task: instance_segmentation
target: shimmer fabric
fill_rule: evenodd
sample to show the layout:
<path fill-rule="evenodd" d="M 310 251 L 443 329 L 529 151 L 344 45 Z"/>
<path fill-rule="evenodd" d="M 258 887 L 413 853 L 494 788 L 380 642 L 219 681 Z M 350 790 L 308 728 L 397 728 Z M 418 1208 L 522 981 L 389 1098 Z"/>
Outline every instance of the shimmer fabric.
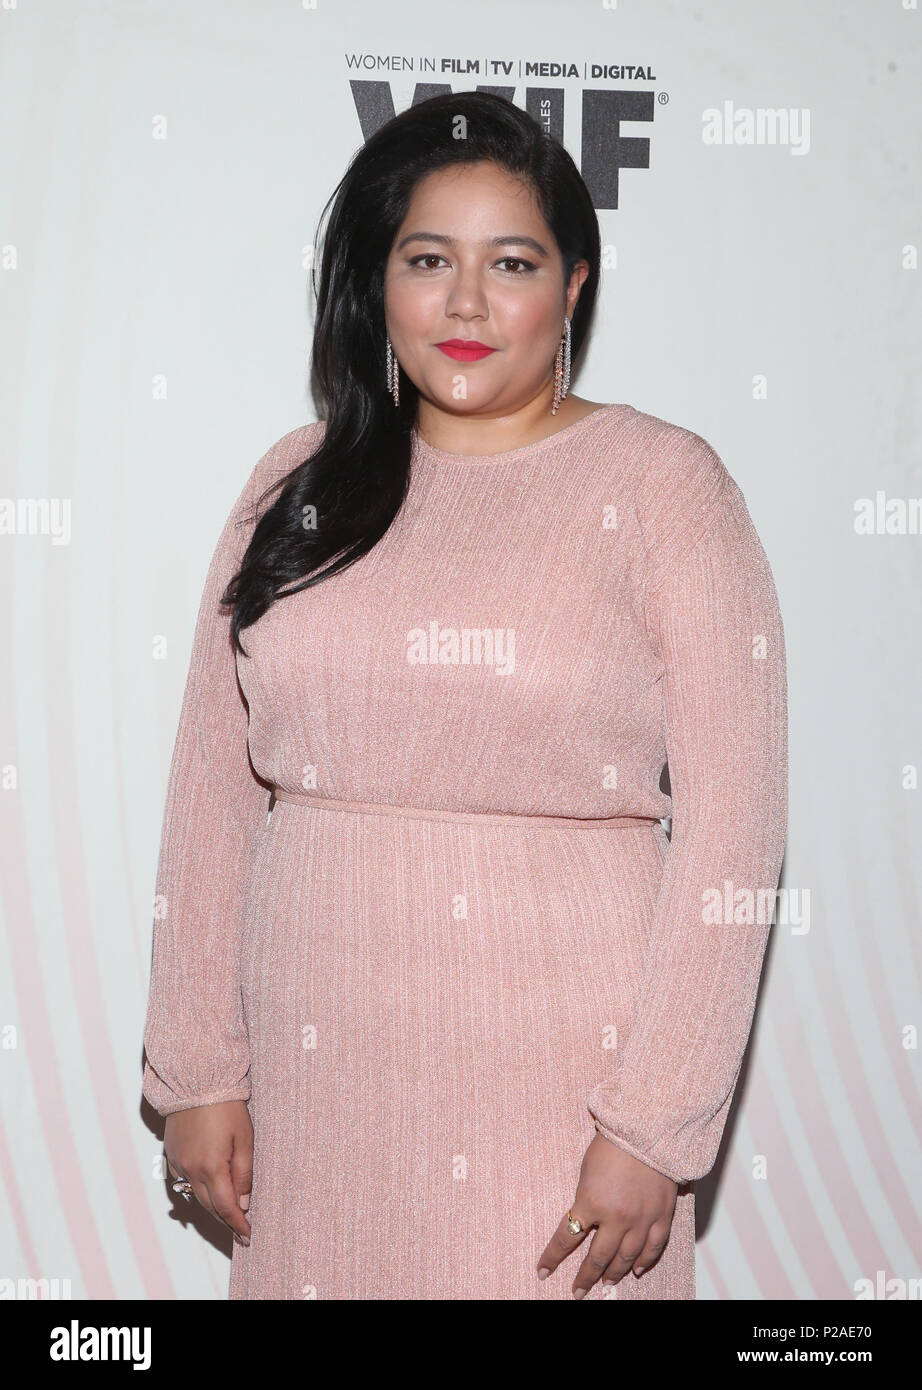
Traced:
<path fill-rule="evenodd" d="M 787 828 L 787 727 L 784 634 L 771 572 L 739 487 L 702 437 L 624 404 L 611 404 L 535 444 L 491 456 L 450 455 L 414 437 L 411 484 L 404 506 L 380 544 L 344 573 L 276 604 L 242 636 L 249 658 L 234 655 L 219 595 L 241 559 L 267 486 L 295 468 L 321 441 L 322 422 L 290 432 L 258 462 L 220 536 L 202 598 L 170 775 L 160 858 L 143 1091 L 160 1114 L 232 1098 L 248 1100 L 256 1138 L 249 1249 L 233 1244 L 231 1299 L 569 1299 L 580 1254 L 539 1283 L 536 1262 L 574 1196 L 582 1155 L 596 1131 L 680 1184 L 669 1245 L 649 1273 L 588 1295 L 622 1300 L 694 1298 L 694 1183 L 713 1166 L 749 1033 Z"/>

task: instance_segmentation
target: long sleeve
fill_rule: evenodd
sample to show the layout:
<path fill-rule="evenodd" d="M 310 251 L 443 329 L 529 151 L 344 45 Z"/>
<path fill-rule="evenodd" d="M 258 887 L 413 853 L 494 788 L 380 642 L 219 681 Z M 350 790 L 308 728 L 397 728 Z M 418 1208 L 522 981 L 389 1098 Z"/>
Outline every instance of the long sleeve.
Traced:
<path fill-rule="evenodd" d="M 683 430 L 668 437 L 682 441 L 667 462 L 648 469 L 639 493 L 638 515 L 645 540 L 643 609 L 649 635 L 662 661 L 661 685 L 672 802 L 672 831 L 652 923 L 641 992 L 623 1047 L 616 1052 L 611 1076 L 591 1092 L 588 1107 L 599 1133 L 680 1184 L 701 1179 L 714 1164 L 748 1039 L 774 903 L 787 829 L 787 684 L 782 620 L 770 567 L 739 488 L 713 450 L 700 437 Z"/>
<path fill-rule="evenodd" d="M 249 1097 L 249 1054 L 239 989 L 239 930 L 251 863 L 267 814 L 269 791 L 252 770 L 248 753 L 248 712 L 239 688 L 230 633 L 231 609 L 218 607 L 226 584 L 238 568 L 253 528 L 248 520 L 267 455 L 257 465 L 226 522 L 211 561 L 198 614 L 191 657 L 169 775 L 157 878 L 151 978 L 144 1038 L 146 1056 L 142 1093 L 161 1115 L 196 1106 Z"/>

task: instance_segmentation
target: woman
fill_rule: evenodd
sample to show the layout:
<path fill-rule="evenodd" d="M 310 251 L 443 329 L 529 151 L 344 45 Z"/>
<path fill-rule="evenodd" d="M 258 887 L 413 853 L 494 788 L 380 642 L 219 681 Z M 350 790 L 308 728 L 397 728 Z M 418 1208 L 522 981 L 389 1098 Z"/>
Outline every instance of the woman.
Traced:
<path fill-rule="evenodd" d="M 497 96 L 470 92 L 427 100 L 388 123 L 358 152 L 336 193 L 322 258 L 313 358 L 328 419 L 285 435 L 256 466 L 221 535 L 205 586 L 170 777 L 159 876 L 143 1093 L 167 1120 L 165 1147 L 176 1188 L 194 1196 L 235 1231 L 230 1298 L 423 1299 L 694 1298 L 694 1182 L 712 1168 L 748 1036 L 786 831 L 786 693 L 783 630 L 770 570 L 738 486 L 703 438 L 629 406 L 580 400 L 566 389 L 597 295 L 600 249 L 595 209 L 571 158 L 527 114 Z M 671 796 L 658 785 L 668 753 Z"/>

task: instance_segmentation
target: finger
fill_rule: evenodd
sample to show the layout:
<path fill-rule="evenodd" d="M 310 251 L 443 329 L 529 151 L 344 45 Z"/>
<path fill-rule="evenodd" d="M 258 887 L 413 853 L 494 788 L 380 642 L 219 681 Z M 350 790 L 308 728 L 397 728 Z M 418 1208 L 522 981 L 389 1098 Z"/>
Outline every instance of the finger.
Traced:
<path fill-rule="evenodd" d="M 660 1223 L 654 1223 L 650 1228 L 646 1242 L 639 1255 L 632 1265 L 635 1274 L 639 1276 L 652 1266 L 659 1258 L 668 1243 L 671 1226 Z"/>
<path fill-rule="evenodd" d="M 208 1188 L 208 1183 L 206 1175 L 202 1173 L 196 1173 L 192 1175 L 184 1171 L 167 1156 L 167 1163 L 169 1171 L 173 1178 L 189 1183 L 191 1187 L 191 1195 L 188 1191 L 176 1194 L 190 1201 L 192 1194 L 205 1210 L 215 1216 L 219 1215 L 214 1208 Z"/>
<path fill-rule="evenodd" d="M 167 1163 L 169 1173 L 174 1181 L 190 1181 L 168 1158 Z M 191 1200 L 191 1195 L 186 1191 L 177 1191 L 176 1195 L 181 1196 L 186 1200 Z M 172 1181 L 170 1185 L 172 1191 L 176 1191 Z"/>
<path fill-rule="evenodd" d="M 583 1298 L 605 1273 L 609 1269 L 618 1249 L 617 1235 L 609 1232 L 610 1223 L 604 1223 L 598 1229 L 586 1252 L 573 1283 L 572 1290 L 575 1298 Z"/>
<path fill-rule="evenodd" d="M 563 1260 L 569 1256 L 586 1238 L 593 1227 L 583 1222 L 584 1229 L 578 1234 L 574 1235 L 569 1230 L 568 1217 L 564 1215 L 539 1260 L 537 1266 L 539 1278 L 544 1278 L 555 1270 Z M 542 1274 L 541 1270 L 546 1270 L 548 1274 Z M 574 1211 L 574 1216 L 579 1214 Z"/>
<path fill-rule="evenodd" d="M 223 1162 L 219 1167 L 206 1174 L 204 1179 L 213 1212 L 245 1245 L 250 1243 L 250 1224 L 240 1208 L 234 1186 L 231 1180 L 229 1165 Z"/>
<path fill-rule="evenodd" d="M 607 1287 L 620 1281 L 638 1259 L 645 1246 L 645 1231 L 634 1229 L 625 1232 L 619 1244 L 615 1247 L 608 1264 L 602 1275 L 602 1285 Z"/>
<path fill-rule="evenodd" d="M 252 1187 L 253 1169 L 253 1148 L 252 1131 L 249 1136 L 235 1134 L 233 1151 L 230 1163 L 230 1175 L 240 1209 L 245 1213 L 248 1209 Z"/>
<path fill-rule="evenodd" d="M 212 1215 L 217 1217 L 209 1192 L 206 1180 L 188 1176 L 187 1180 L 191 1183 L 193 1193 L 196 1199 L 205 1211 Z"/>

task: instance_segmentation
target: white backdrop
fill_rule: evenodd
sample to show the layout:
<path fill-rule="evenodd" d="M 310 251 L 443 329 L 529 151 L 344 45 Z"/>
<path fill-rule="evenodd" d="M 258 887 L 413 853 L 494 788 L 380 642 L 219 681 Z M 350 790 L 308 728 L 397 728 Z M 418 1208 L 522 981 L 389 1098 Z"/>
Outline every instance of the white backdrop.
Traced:
<path fill-rule="evenodd" d="M 202 582 L 218 532 L 252 465 L 278 437 L 317 414 L 306 390 L 311 323 L 306 262 L 321 209 L 363 136 L 358 110 L 398 111 L 432 87 L 499 86 L 524 106 L 529 88 L 562 95 L 566 146 L 610 171 L 625 160 L 584 92 L 652 93 L 647 119 L 623 123 L 637 161 L 618 176 L 618 204 L 598 207 L 607 260 L 594 336 L 574 391 L 595 401 L 625 401 L 705 435 L 741 486 L 773 567 L 785 621 L 790 687 L 790 825 L 779 924 L 772 934 L 750 1051 L 718 1169 L 699 1185 L 698 1297 L 715 1299 L 896 1297 L 920 1272 L 920 809 L 920 518 L 900 512 L 922 496 L 922 324 L 917 253 L 922 231 L 922 16 L 913 0 L 624 0 L 561 6 L 550 0 L 455 5 L 406 1 L 174 0 L 0 0 L 0 224 L 2 351 L 0 566 L 6 679 L 0 685 L 2 872 L 0 967 L 0 1178 L 0 1296 L 27 1296 L 24 1279 L 47 1279 L 53 1297 L 226 1298 L 230 1236 L 203 1215 L 178 1211 L 162 1177 L 161 1123 L 139 1095 L 155 872 L 166 780 Z M 856 504 L 881 495 L 866 535 L 856 530 Z M 576 69 L 530 76 L 525 65 L 558 62 Z M 592 62 L 643 69 L 593 77 Z"/>

